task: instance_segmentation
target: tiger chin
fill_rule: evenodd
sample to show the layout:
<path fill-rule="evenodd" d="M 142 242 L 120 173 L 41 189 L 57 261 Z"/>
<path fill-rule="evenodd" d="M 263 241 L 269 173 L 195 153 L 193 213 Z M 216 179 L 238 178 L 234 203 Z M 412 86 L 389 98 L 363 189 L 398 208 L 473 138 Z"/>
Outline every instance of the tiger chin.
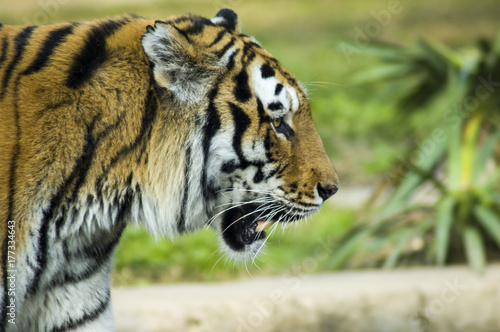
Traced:
<path fill-rule="evenodd" d="M 131 15 L 91 22 L 67 23 L 44 26 L 0 26 L 0 259 L 0 331 L 63 331 L 70 330 L 101 331 L 114 330 L 110 301 L 110 278 L 113 254 L 125 227 L 134 220 L 156 235 L 175 236 L 211 225 L 217 232 L 222 248 L 235 260 L 252 259 L 261 251 L 270 225 L 293 222 L 316 213 L 323 203 L 339 189 L 338 177 L 315 128 L 306 94 L 294 77 L 254 40 L 240 32 L 236 13 L 224 8 L 211 19 L 190 15 L 155 21 Z"/>

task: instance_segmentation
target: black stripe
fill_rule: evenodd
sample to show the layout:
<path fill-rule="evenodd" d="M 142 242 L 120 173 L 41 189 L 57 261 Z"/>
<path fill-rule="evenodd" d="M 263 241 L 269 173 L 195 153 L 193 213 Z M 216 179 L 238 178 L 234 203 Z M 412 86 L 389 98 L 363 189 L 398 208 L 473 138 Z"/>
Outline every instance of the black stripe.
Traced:
<path fill-rule="evenodd" d="M 46 64 L 49 58 L 53 53 L 55 49 L 64 41 L 66 36 L 72 33 L 74 26 L 70 25 L 52 31 L 50 32 L 43 45 L 37 54 L 36 58 L 33 62 L 22 74 L 27 75 L 40 71 Z"/>
<path fill-rule="evenodd" d="M 259 167 L 253 179 L 253 182 L 257 184 L 258 183 L 260 183 L 263 179 L 264 181 L 264 174 L 262 168 L 263 167 Z"/>
<path fill-rule="evenodd" d="M 285 164 L 285 165 L 272 171 L 266 176 L 265 175 L 265 180 L 267 180 L 275 175 L 277 175 L 278 178 L 284 171 L 288 166 L 290 164 Z"/>
<path fill-rule="evenodd" d="M 275 160 L 271 152 L 271 141 L 270 137 L 271 129 L 272 128 L 268 127 L 266 133 L 266 135 L 264 139 L 264 146 L 266 153 L 266 159 L 270 162 L 272 163 L 276 161 Z"/>
<path fill-rule="evenodd" d="M 237 155 L 240 160 L 239 164 L 241 168 L 245 168 L 249 164 L 248 160 L 244 157 L 243 152 L 241 147 L 242 145 L 242 139 L 245 132 L 250 125 L 251 121 L 247 114 L 238 106 L 232 103 L 229 103 L 233 117 L 234 123 L 233 148 Z"/>
<path fill-rule="evenodd" d="M 186 158 L 184 174 L 184 180 L 185 178 L 184 186 L 184 190 L 182 203 L 181 207 L 180 216 L 178 222 L 177 229 L 180 234 L 184 233 L 186 229 L 185 222 L 185 213 L 187 208 L 187 203 L 189 195 L 189 170 L 191 166 L 191 149 L 189 146 L 186 150 Z"/>
<path fill-rule="evenodd" d="M 42 273 L 46 266 L 47 260 L 48 245 L 49 243 L 48 235 L 49 225 L 49 219 L 52 209 L 50 209 L 48 213 L 45 210 L 42 219 L 42 224 L 39 230 L 37 252 L 37 264 L 34 276 L 28 289 L 28 294 L 35 295 Z"/>
<path fill-rule="evenodd" d="M 195 34 L 194 35 L 202 33 L 206 25 L 213 25 L 213 23 L 208 19 L 200 17 L 196 17 L 195 21 L 194 19 L 191 26 L 187 27 L 184 31 L 186 34 L 191 35 Z"/>
<path fill-rule="evenodd" d="M 76 169 L 73 177 L 76 178 L 72 193 L 69 197 L 77 197 L 79 191 L 85 182 L 86 182 L 90 167 L 92 166 L 95 155 L 95 152 L 97 148 L 104 139 L 113 132 L 113 130 L 120 126 L 126 115 L 124 111 L 118 118 L 115 123 L 111 124 L 100 132 L 95 138 L 92 134 L 96 119 L 93 120 L 91 124 L 88 128 L 88 134 L 86 137 L 86 144 L 83 150 L 83 155 L 87 157 L 80 160 L 77 171 Z"/>
<path fill-rule="evenodd" d="M 118 230 L 108 237 L 98 241 L 95 241 L 91 247 L 79 249 L 80 258 L 95 260 L 88 264 L 85 271 L 77 274 L 68 275 L 66 272 L 60 279 L 52 280 L 45 291 L 47 291 L 53 288 L 63 286 L 69 284 L 74 284 L 90 278 L 100 271 L 103 267 L 103 263 L 110 259 L 121 238 L 123 232 L 127 225 L 124 221 L 118 224 Z M 62 242 L 65 249 L 65 256 L 67 260 L 75 258 L 75 255 L 69 255 L 66 242 Z M 131 195 L 129 198 L 124 198 L 130 205 L 133 198 Z M 129 210 L 129 207 L 125 207 L 126 210 Z"/>
<path fill-rule="evenodd" d="M 77 319 L 70 318 L 67 322 L 60 326 L 56 328 L 52 329 L 52 332 L 61 332 L 70 330 L 75 329 L 81 326 L 98 318 L 109 306 L 111 297 L 108 290 L 108 293 L 105 299 L 99 303 L 93 311 L 83 314 L 83 316 Z"/>
<path fill-rule="evenodd" d="M 170 23 L 172 22 L 177 24 L 182 23 L 188 21 L 192 21 L 193 19 L 193 18 L 190 14 L 189 16 L 185 16 L 174 19 L 176 20 L 170 21 L 166 21 L 163 23 Z M 161 22 L 163 21 L 158 21 Z"/>
<path fill-rule="evenodd" d="M 227 173 L 231 173 L 235 171 L 235 170 L 239 168 L 239 166 L 235 160 L 229 160 L 229 161 L 224 163 L 221 167 L 221 172 Z"/>
<path fill-rule="evenodd" d="M 147 99 L 145 103 L 145 108 L 142 119 L 141 124 L 140 132 L 135 138 L 132 144 L 121 149 L 110 162 L 110 164 L 104 173 L 105 174 L 118 162 L 120 158 L 126 155 L 132 151 L 141 144 L 144 140 L 149 140 L 151 133 L 151 128 L 156 116 L 158 108 L 158 102 L 152 90 L 148 95 Z"/>
<path fill-rule="evenodd" d="M 180 29 L 176 26 L 174 24 L 173 28 L 177 30 L 190 44 L 191 42 L 191 41 L 188 35 L 185 31 Z"/>
<path fill-rule="evenodd" d="M 97 147 L 105 136 L 110 133 L 112 129 L 111 127 L 115 127 L 119 124 L 116 123 L 105 130 L 97 137 L 94 137 L 94 132 L 95 125 L 97 118 L 94 118 L 91 123 L 87 126 L 87 130 L 85 138 L 85 144 L 82 150 L 82 154 L 78 162 L 73 170 L 71 178 L 75 179 L 75 185 L 74 185 L 71 197 L 77 197 L 78 192 L 83 184 L 84 184 L 87 177 L 89 171 L 93 163 L 93 160 L 95 156 Z"/>
<path fill-rule="evenodd" d="M 225 55 L 229 48 L 233 46 L 235 42 L 236 39 L 233 36 L 230 41 L 219 51 L 215 53 L 216 57 L 221 58 Z"/>
<path fill-rule="evenodd" d="M 44 108 L 38 111 L 36 115 L 36 119 L 39 120 L 48 112 L 50 112 L 54 110 L 57 110 L 64 107 L 69 107 L 73 105 L 74 101 L 70 99 L 66 100 L 59 101 L 53 104 L 46 104 Z"/>
<path fill-rule="evenodd" d="M 243 62 L 246 63 L 250 62 L 254 59 L 256 55 L 254 51 L 253 50 L 253 44 L 255 43 L 245 43 L 245 45 L 243 49 Z"/>
<path fill-rule="evenodd" d="M 31 37 L 32 33 L 35 28 L 34 26 L 28 26 L 23 29 L 15 38 L 14 42 L 15 52 L 13 59 L 10 63 L 5 72 L 2 82 L 2 87 L 0 91 L 0 101 L 4 98 L 6 94 L 7 86 L 14 70 L 17 65 L 22 58 L 26 46 L 30 37 Z"/>
<path fill-rule="evenodd" d="M 283 104 L 280 102 L 273 102 L 269 104 L 268 105 L 268 109 L 272 111 L 276 111 L 284 109 L 283 108 Z"/>
<path fill-rule="evenodd" d="M 217 88 L 214 88 L 209 94 L 209 104 L 207 109 L 205 113 L 207 118 L 206 123 L 204 127 L 203 148 L 204 163 L 203 164 L 202 185 L 201 183 L 204 198 L 206 202 L 215 194 L 209 187 L 207 177 L 207 166 L 209 150 L 212 139 L 220 128 L 221 124 L 220 118 L 214 103 L 214 100 L 218 93 Z"/>
<path fill-rule="evenodd" d="M 154 121 L 156 117 L 158 108 L 158 101 L 153 89 L 151 87 L 145 102 L 141 126 L 139 133 L 131 144 L 122 148 L 111 160 L 109 164 L 98 178 L 95 183 L 96 191 L 99 194 L 102 190 L 103 182 L 109 172 L 121 158 L 125 156 L 129 153 L 137 148 L 141 143 L 146 145 L 146 140 L 149 140 L 151 133 L 151 128 Z M 152 81 L 151 84 L 155 84 Z"/>
<path fill-rule="evenodd" d="M 274 69 L 267 64 L 264 64 L 261 68 L 261 77 L 264 79 L 275 76 L 275 72 Z"/>
<path fill-rule="evenodd" d="M 117 205 L 119 207 L 117 216 L 115 221 L 122 223 L 126 223 L 127 219 L 130 215 L 134 198 L 135 191 L 132 187 L 133 176 L 133 172 L 131 172 L 128 177 L 126 181 L 126 191 L 120 199 Z"/>
<path fill-rule="evenodd" d="M 41 222 L 41 226 L 38 232 L 39 233 L 38 238 L 37 265 L 35 270 L 35 274 L 28 288 L 28 294 L 33 295 L 35 294 L 44 268 L 45 268 L 47 262 L 48 240 L 48 231 L 50 222 L 52 219 L 56 209 L 62 197 L 63 190 L 60 190 L 57 195 L 52 198 L 51 203 L 49 209 L 43 212 L 43 216 Z M 65 182 L 64 189 L 71 178 L 70 176 Z"/>
<path fill-rule="evenodd" d="M 106 266 L 103 263 L 105 260 L 98 259 L 90 263 L 86 262 L 86 270 L 77 274 L 68 275 L 67 272 L 59 279 L 52 279 L 47 287 L 42 291 L 49 292 L 55 288 L 65 286 L 71 284 L 76 284 L 83 281 L 87 280 L 94 276 Z M 110 258 L 113 251 L 110 251 L 110 255 L 106 258 Z"/>
<path fill-rule="evenodd" d="M 211 47 L 218 43 L 223 37 L 226 33 L 226 30 L 222 29 L 224 30 L 221 30 L 218 34 L 215 39 L 208 47 Z"/>
<path fill-rule="evenodd" d="M 280 94 L 283 88 L 283 85 L 280 83 L 279 82 L 276 86 L 275 90 L 275 94 L 276 96 Z"/>
<path fill-rule="evenodd" d="M 235 59 L 234 61 L 235 56 L 239 53 L 239 50 L 237 50 L 231 54 L 229 58 L 227 63 L 226 68 L 228 71 L 232 70 L 235 64 Z"/>
<path fill-rule="evenodd" d="M 256 56 L 256 53 L 254 52 L 248 52 L 245 61 L 247 63 L 251 62 Z"/>
<path fill-rule="evenodd" d="M 67 214 L 66 208 L 64 205 L 61 209 L 61 214 L 54 222 L 56 230 L 55 237 L 56 239 L 60 239 L 60 235 L 62 227 L 64 226 L 64 222 L 66 219 L 66 212 Z"/>
<path fill-rule="evenodd" d="M 113 130 L 120 126 L 125 116 L 124 112 L 118 118 L 115 123 L 111 124 L 94 137 L 93 131 L 98 117 L 94 118 L 88 126 L 87 124 L 87 132 L 85 138 L 85 143 L 82 155 L 78 160 L 69 178 L 70 179 L 74 180 L 72 192 L 68 197 L 77 197 L 79 191 L 85 182 L 86 182 L 89 171 L 93 163 L 96 149 L 105 138 L 113 132 Z M 56 221 L 57 233 L 59 233 L 64 225 L 65 218 L 61 218 Z M 70 183 L 68 182 L 64 187 L 64 191 L 61 195 L 58 201 L 68 192 Z M 57 203 L 54 209 L 61 205 Z M 63 209 L 62 214 L 66 213 Z"/>
<path fill-rule="evenodd" d="M 115 123 L 102 130 L 95 138 L 93 133 L 97 119 L 97 117 L 93 119 L 89 125 L 87 125 L 87 132 L 85 138 L 85 144 L 82 150 L 83 151 L 81 156 L 76 163 L 68 180 L 72 180 L 74 184 L 73 186 L 72 193 L 68 196 L 73 198 L 77 197 L 79 191 L 85 182 L 86 182 L 89 171 L 93 163 L 97 148 L 100 144 L 108 135 L 112 133 L 114 129 L 121 125 L 124 115 L 122 113 Z M 70 182 L 67 182 L 63 187 L 63 191 L 60 191 L 60 195 L 54 208 L 59 207 L 61 199 L 69 192 Z M 63 216 L 56 221 L 57 233 L 59 233 L 64 225 L 65 217 L 64 218 L 65 210 L 62 211 Z"/>
<path fill-rule="evenodd" d="M 262 46 L 259 44 L 253 41 L 252 41 L 248 43 L 250 44 L 250 45 L 256 48 L 261 49 L 262 49 Z"/>
<path fill-rule="evenodd" d="M 250 125 L 251 121 L 247 114 L 238 106 L 232 103 L 228 103 L 232 113 L 234 124 L 234 130 L 232 146 L 238 158 L 238 161 L 231 161 L 223 165 L 222 171 L 226 172 L 230 172 L 236 169 L 245 169 L 250 166 L 256 167 L 257 171 L 254 177 L 254 182 L 256 183 L 262 181 L 264 177 L 262 169 L 266 162 L 258 161 L 250 161 L 243 155 L 242 145 L 243 135 Z"/>
<path fill-rule="evenodd" d="M 93 153 L 96 143 L 92 136 L 93 127 L 95 123 L 95 118 L 91 125 L 87 128 L 86 141 L 82 154 L 76 162 L 70 175 L 65 180 L 62 186 L 52 198 L 48 209 L 44 211 L 41 223 L 38 240 L 37 262 L 38 264 L 35 274 L 31 283 L 28 288 L 28 294 L 35 294 L 42 273 L 45 268 L 47 261 L 47 256 L 49 243 L 48 234 L 49 225 L 53 219 L 71 185 L 75 179 L 76 183 L 75 189 L 79 185 L 90 167 L 91 161 L 93 157 Z M 61 227 L 62 222 L 58 227 Z"/>
<path fill-rule="evenodd" d="M 66 82 L 67 86 L 75 89 L 78 88 L 88 81 L 97 68 L 101 66 L 107 59 L 108 54 L 106 48 L 106 39 L 129 21 L 128 19 L 118 21 L 110 20 L 98 26 L 92 27 L 89 33 L 85 44 L 73 61 Z"/>
<path fill-rule="evenodd" d="M 245 68 L 243 68 L 240 73 L 235 76 L 235 81 L 236 85 L 234 89 L 234 94 L 237 100 L 241 102 L 245 102 L 249 100 L 252 96 L 249 84 L 249 78 Z"/>
<path fill-rule="evenodd" d="M 6 35 L 2 40 L 2 44 L 0 52 L 0 67 L 5 60 L 6 60 L 7 56 L 8 40 Z"/>
<path fill-rule="evenodd" d="M 93 163 L 96 151 L 101 142 L 121 124 L 124 117 L 122 113 L 115 123 L 102 130 L 95 138 L 93 134 L 97 117 L 93 119 L 89 126 L 87 124 L 87 132 L 85 138 L 85 144 L 82 150 L 82 154 L 71 173 L 70 179 L 74 180 L 72 192 L 69 196 L 73 198 L 77 197 L 79 191 L 85 182 L 86 182 L 89 171 Z M 62 219 L 61 222 L 56 222 L 58 234 L 64 225 L 63 221 L 66 219 Z M 69 186 L 66 186 L 65 191 L 69 189 Z M 57 203 L 56 209 L 59 205 Z"/>

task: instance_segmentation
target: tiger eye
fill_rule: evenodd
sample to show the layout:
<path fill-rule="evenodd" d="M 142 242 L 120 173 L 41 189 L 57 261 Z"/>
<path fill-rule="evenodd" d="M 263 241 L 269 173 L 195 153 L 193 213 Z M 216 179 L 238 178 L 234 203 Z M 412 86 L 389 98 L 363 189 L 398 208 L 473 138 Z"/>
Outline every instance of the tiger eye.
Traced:
<path fill-rule="evenodd" d="M 281 126 L 282 122 L 282 119 L 281 118 L 277 118 L 273 120 L 273 124 L 275 128 L 279 128 L 277 127 Z"/>

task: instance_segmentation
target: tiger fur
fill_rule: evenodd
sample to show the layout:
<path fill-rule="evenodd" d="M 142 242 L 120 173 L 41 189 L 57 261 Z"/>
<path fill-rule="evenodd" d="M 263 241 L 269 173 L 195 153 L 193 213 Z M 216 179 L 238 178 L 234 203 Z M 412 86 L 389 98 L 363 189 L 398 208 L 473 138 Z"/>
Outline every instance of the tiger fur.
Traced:
<path fill-rule="evenodd" d="M 0 258 L 0 331 L 113 331 L 113 320 L 110 303 L 110 277 L 113 253 L 127 224 L 135 220 L 155 235 L 175 236 L 211 225 L 218 234 L 222 248 L 235 260 L 253 259 L 262 249 L 266 235 L 257 224 L 300 220 L 318 211 L 324 201 L 338 190 L 338 178 L 314 126 L 306 94 L 293 76 L 253 39 L 239 32 L 236 13 L 224 8 L 212 19 L 188 15 L 157 21 L 130 15 L 91 22 L 67 23 L 44 26 L 0 26 Z M 15 320 L 12 315 L 12 303 L 15 307 Z"/>

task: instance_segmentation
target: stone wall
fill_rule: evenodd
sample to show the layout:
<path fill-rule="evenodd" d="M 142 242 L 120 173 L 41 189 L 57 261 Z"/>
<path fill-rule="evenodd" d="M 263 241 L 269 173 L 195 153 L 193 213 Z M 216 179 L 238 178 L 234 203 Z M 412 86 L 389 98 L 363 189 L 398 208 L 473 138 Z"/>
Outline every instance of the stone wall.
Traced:
<path fill-rule="evenodd" d="M 325 275 L 285 275 L 277 277 L 226 283 L 155 286 L 140 288 L 113 289 L 112 296 L 117 331 L 123 332 L 158 331 L 204 331 L 245 331 L 274 332 L 283 331 L 408 332 L 500 332 L 500 265 L 489 266 L 484 276 L 475 275 L 466 267 L 438 268 L 419 268 L 403 270 L 382 271 L 344 272 Z"/>

